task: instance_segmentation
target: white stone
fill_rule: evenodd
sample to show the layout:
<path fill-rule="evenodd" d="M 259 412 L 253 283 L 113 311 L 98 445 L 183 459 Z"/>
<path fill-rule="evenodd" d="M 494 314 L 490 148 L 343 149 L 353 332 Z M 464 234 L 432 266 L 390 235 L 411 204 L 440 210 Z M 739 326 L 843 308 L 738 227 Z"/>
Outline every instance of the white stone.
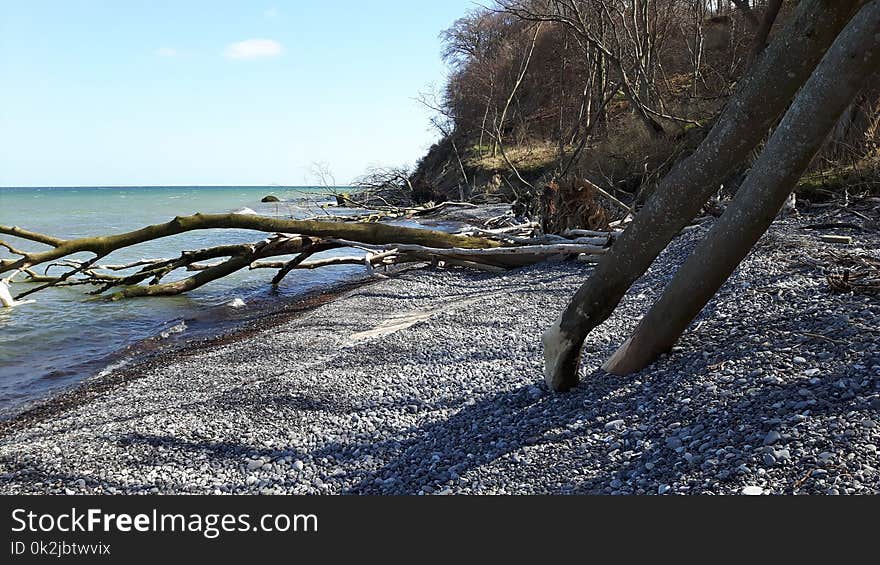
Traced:
<path fill-rule="evenodd" d="M 247 207 L 243 207 L 235 210 L 231 213 L 238 215 L 258 215 L 258 213 L 252 209 Z"/>
<path fill-rule="evenodd" d="M 605 430 L 608 431 L 614 430 L 618 430 L 624 427 L 626 421 L 620 419 L 605 423 Z"/>

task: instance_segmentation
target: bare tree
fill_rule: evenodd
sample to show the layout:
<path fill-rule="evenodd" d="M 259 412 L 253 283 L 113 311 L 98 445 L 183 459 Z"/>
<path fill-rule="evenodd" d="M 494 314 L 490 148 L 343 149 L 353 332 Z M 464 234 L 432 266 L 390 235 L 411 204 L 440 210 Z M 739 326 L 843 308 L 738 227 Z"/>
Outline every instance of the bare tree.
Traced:
<path fill-rule="evenodd" d="M 774 24 L 777 18 L 783 2 L 782 0 L 769 0 L 764 12 L 764 15 L 759 24 L 756 31 L 752 49 L 749 58 L 752 61 L 759 56 L 766 46 L 767 41 Z"/>
<path fill-rule="evenodd" d="M 451 144 L 462 182 L 458 184 L 459 201 L 466 201 L 472 191 L 461 153 L 456 142 L 457 130 L 456 125 L 457 121 L 455 115 L 438 102 L 436 92 L 422 92 L 417 99 L 423 106 L 437 113 L 430 120 L 431 125 Z"/>
<path fill-rule="evenodd" d="M 363 175 L 354 182 L 357 190 L 357 201 L 352 196 L 342 197 L 358 206 L 376 209 L 378 207 L 398 207 L 412 205 L 414 190 L 410 180 L 412 172 L 408 167 L 372 167 Z"/>
<path fill-rule="evenodd" d="M 535 27 L 534 35 L 527 51 L 523 59 L 517 79 L 506 100 L 500 114 L 494 124 L 494 130 L 491 134 L 498 147 L 507 165 L 521 183 L 533 191 L 534 187 L 530 183 L 523 178 L 519 171 L 509 158 L 504 148 L 504 133 L 505 122 L 511 105 L 529 69 L 537 42 L 541 31 L 542 26 L 539 22 Z"/>
<path fill-rule="evenodd" d="M 645 21 L 643 16 L 635 15 L 632 28 L 622 24 L 609 26 L 613 34 L 605 41 L 596 32 L 593 15 L 602 14 L 606 19 L 622 21 L 627 15 L 616 3 L 603 1 L 585 2 L 581 0 L 498 0 L 501 9 L 526 21 L 553 22 L 563 25 L 574 32 L 584 53 L 590 45 L 601 53 L 619 75 L 622 89 L 632 105 L 633 110 L 652 135 L 659 136 L 665 133 L 664 127 L 651 116 L 659 113 L 648 108 L 640 95 L 640 90 L 644 94 L 647 90 L 653 70 L 644 66 L 650 62 L 653 50 L 643 42 L 644 31 L 640 24 L 647 26 L 651 19 Z M 642 14 L 647 14 L 647 6 L 640 4 Z"/>
<path fill-rule="evenodd" d="M 557 390 L 567 390 L 577 385 L 580 354 L 584 340 L 591 330 L 608 318 L 632 283 L 642 275 L 671 240 L 699 211 L 708 198 L 716 192 L 727 175 L 746 158 L 784 111 L 861 2 L 857 0 L 842 0 L 829 5 L 825 0 L 804 0 L 784 30 L 751 69 L 704 142 L 690 157 L 682 161 L 664 178 L 635 219 L 608 254 L 599 263 L 593 274 L 579 290 L 558 320 L 544 335 L 545 377 L 549 386 Z"/>
<path fill-rule="evenodd" d="M 735 5 L 742 11 L 746 19 L 752 27 L 756 28 L 760 25 L 760 21 L 754 12 L 754 11 L 750 5 L 749 0 L 732 0 Z M 700 0 L 700 4 L 706 7 L 706 3 Z"/>
<path fill-rule="evenodd" d="M 338 185 L 329 163 L 322 161 L 317 161 L 312 163 L 309 171 L 312 176 L 320 185 L 322 187 L 332 191 Z"/>
<path fill-rule="evenodd" d="M 671 348 L 693 319 L 715 294 L 766 231 L 839 118 L 868 84 L 880 67 L 880 0 L 874 0 L 864 7 L 840 35 L 822 62 L 804 86 L 752 169 L 747 180 L 721 218 L 679 271 L 659 300 L 641 322 L 633 335 L 604 366 L 609 372 L 624 375 L 640 370 Z"/>
<path fill-rule="evenodd" d="M 701 74 L 704 50 L 704 28 L 703 24 L 707 13 L 707 4 L 702 0 L 693 0 L 688 3 L 691 30 L 689 34 L 682 25 L 682 33 L 686 38 L 685 44 L 689 53 L 693 70 L 692 81 L 692 95 L 697 96 Z"/>

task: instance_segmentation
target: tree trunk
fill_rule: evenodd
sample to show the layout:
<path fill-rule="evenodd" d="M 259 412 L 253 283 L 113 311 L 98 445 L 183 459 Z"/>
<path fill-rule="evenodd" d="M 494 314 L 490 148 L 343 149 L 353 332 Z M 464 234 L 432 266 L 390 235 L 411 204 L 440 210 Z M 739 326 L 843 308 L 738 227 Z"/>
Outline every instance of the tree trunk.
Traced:
<path fill-rule="evenodd" d="M 816 153 L 845 110 L 868 84 L 874 72 L 880 69 L 880 0 L 872 0 L 855 17 L 842 33 L 800 93 L 753 168 L 748 178 L 722 217 L 681 268 L 660 299 L 643 319 L 632 336 L 604 366 L 607 371 L 620 376 L 641 370 L 671 348 L 688 326 L 725 282 L 768 228 Z"/>
<path fill-rule="evenodd" d="M 237 214 L 215 215 L 196 214 L 127 233 L 67 240 L 8 226 L 0 226 L 0 233 L 52 247 L 47 251 L 24 251 L 0 239 L 0 246 L 18 258 L 0 260 L 0 274 L 12 273 L 0 280 L 0 307 L 6 308 L 23 304 L 20 299 L 53 287 L 90 285 L 97 288 L 91 295 L 102 295 L 113 289 L 119 289 L 110 298 L 115 299 L 182 294 L 246 268 L 277 268 L 278 272 L 272 282 L 275 287 L 294 270 L 341 264 L 361 264 L 371 273 L 374 267 L 415 262 L 438 262 L 498 272 L 550 259 L 604 254 L 615 238 L 613 232 L 571 234 L 571 238 L 556 236 L 537 237 L 531 224 L 496 231 L 473 228 L 472 233 L 456 234 L 367 222 L 292 220 Z M 241 229 L 272 233 L 270 237 L 254 243 L 227 245 L 184 251 L 172 258 L 141 259 L 128 264 L 104 264 L 99 262 L 114 251 L 186 232 L 206 229 Z M 314 254 L 342 247 L 349 247 L 368 252 L 365 257 L 329 258 L 306 262 Z M 27 276 L 21 282 L 38 284 L 13 297 L 8 286 L 21 273 Z M 172 274 L 185 271 L 198 273 L 183 279 L 163 283 Z M 453 204 L 445 203 L 430 209 L 409 210 L 414 216 Z M 83 252 L 93 254 L 87 261 L 70 257 Z M 48 263 L 45 274 L 39 274 L 32 268 Z M 62 274 L 49 276 L 48 269 L 66 269 Z M 282 261 L 265 261 L 270 258 L 296 256 Z"/>
<path fill-rule="evenodd" d="M 742 12 L 746 19 L 753 28 L 758 28 L 760 24 L 760 21 L 755 14 L 748 1 L 746 0 L 733 0 L 733 2 Z"/>
<path fill-rule="evenodd" d="M 192 216 L 179 217 L 167 223 L 150 226 L 134 231 L 116 235 L 64 240 L 30 232 L 17 227 L 0 226 L 0 234 L 7 234 L 52 246 L 52 250 L 30 254 L 17 261 L 6 260 L 0 267 L 0 274 L 26 267 L 57 260 L 77 252 L 90 252 L 101 258 L 116 250 L 153 240 L 197 230 L 214 229 L 240 229 L 271 233 L 289 233 L 317 237 L 336 237 L 369 244 L 380 244 L 395 242 L 441 248 L 476 248 L 499 247 L 498 242 L 479 237 L 469 237 L 434 231 L 375 223 L 317 221 L 313 220 L 290 220 L 252 215 L 234 214 L 197 214 Z"/>
<path fill-rule="evenodd" d="M 634 88 L 629 82 L 621 63 L 617 62 L 618 71 L 621 77 L 622 88 L 631 106 L 632 110 L 644 125 L 650 136 L 654 138 L 659 138 L 665 135 L 665 131 L 662 125 L 650 116 L 645 108 L 644 104 L 635 92 Z"/>
<path fill-rule="evenodd" d="M 782 0 L 769 0 L 759 27 L 757 28 L 750 55 L 748 60 L 754 61 L 765 49 L 768 38 L 782 6 Z"/>
<path fill-rule="evenodd" d="M 760 60 L 752 67 L 711 132 L 693 155 L 681 162 L 663 179 L 633 223 L 624 233 L 612 249 L 599 263 L 594 273 L 576 294 L 562 315 L 544 334 L 545 378 L 549 386 L 558 391 L 567 390 L 577 385 L 580 354 L 583 342 L 590 331 L 608 318 L 633 282 L 641 276 L 677 233 L 695 217 L 708 198 L 717 191 L 724 178 L 745 159 L 783 112 L 861 2 L 857 0 L 841 0 L 830 3 L 825 0 L 803 0 L 790 24 L 777 37 Z"/>

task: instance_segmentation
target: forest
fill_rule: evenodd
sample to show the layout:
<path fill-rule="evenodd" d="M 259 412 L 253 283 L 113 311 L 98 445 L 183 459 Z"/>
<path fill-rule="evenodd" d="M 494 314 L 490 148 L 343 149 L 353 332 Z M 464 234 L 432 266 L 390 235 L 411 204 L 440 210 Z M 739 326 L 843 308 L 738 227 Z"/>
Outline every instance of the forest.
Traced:
<path fill-rule="evenodd" d="M 444 57 L 451 71 L 446 83 L 420 98 L 437 113 L 434 123 L 444 137 L 412 172 L 412 188 L 418 199 L 519 198 L 524 209 L 552 217 L 556 212 L 542 190 L 554 182 L 561 201 L 573 200 L 583 188 L 571 179 L 587 179 L 624 200 L 642 204 L 672 167 L 699 147 L 766 46 L 797 18 L 798 2 L 768 1 L 635 0 L 631 1 L 544 1 L 504 0 L 463 17 L 443 33 Z M 798 194 L 811 201 L 833 197 L 843 186 L 855 191 L 877 190 L 877 80 L 873 78 L 844 111 L 798 184 Z M 760 149 L 760 144 L 723 179 L 724 194 L 731 195 L 740 184 Z M 764 86 L 768 94 L 776 87 L 770 82 Z M 762 142 L 769 138 L 771 127 L 766 128 Z"/>

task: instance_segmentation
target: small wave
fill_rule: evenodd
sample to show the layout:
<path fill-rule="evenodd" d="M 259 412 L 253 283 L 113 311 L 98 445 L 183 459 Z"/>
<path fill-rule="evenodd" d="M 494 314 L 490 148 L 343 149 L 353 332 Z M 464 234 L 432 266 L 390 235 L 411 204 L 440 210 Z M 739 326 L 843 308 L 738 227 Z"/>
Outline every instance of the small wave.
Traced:
<path fill-rule="evenodd" d="M 164 331 L 159 334 L 159 338 L 166 339 L 174 335 L 180 334 L 185 332 L 189 328 L 185 322 L 181 322 Z"/>
<path fill-rule="evenodd" d="M 77 375 L 76 371 L 70 370 L 59 369 L 47 373 L 41 377 L 42 380 L 55 381 L 64 379 Z"/>
<path fill-rule="evenodd" d="M 94 379 L 99 379 L 105 377 L 114 372 L 130 364 L 132 360 L 127 359 L 125 360 L 121 360 L 110 364 L 94 375 Z"/>

